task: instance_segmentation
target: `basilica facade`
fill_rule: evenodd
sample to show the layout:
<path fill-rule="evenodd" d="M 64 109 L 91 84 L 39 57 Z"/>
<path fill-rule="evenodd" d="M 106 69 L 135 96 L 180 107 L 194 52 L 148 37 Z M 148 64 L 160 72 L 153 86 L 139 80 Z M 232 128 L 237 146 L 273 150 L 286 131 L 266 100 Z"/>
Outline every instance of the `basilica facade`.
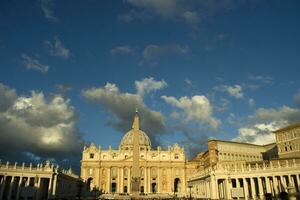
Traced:
<path fill-rule="evenodd" d="M 93 144 L 84 148 L 82 155 L 81 166 L 81 178 L 92 188 L 96 188 L 103 193 L 113 194 L 115 193 L 122 194 L 131 194 L 132 190 L 131 178 L 133 171 L 133 140 L 134 126 L 122 138 L 118 149 L 114 149 L 110 148 L 106 150 L 101 149 L 101 147 L 97 147 Z M 139 171 L 140 180 L 139 186 L 140 194 L 175 194 L 179 196 L 185 195 L 186 191 L 186 185 L 185 163 L 186 161 L 184 149 L 176 144 L 168 147 L 168 149 L 163 149 L 158 146 L 157 149 L 152 149 L 151 142 L 147 134 L 138 128 L 139 136 Z M 138 117 L 137 111 L 134 118 Z"/>

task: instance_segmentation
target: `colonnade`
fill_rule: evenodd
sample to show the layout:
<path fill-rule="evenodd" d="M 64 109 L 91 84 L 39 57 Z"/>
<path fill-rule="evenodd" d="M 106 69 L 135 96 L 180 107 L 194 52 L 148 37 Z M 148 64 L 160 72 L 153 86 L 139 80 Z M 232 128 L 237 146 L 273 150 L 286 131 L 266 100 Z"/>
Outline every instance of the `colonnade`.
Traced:
<path fill-rule="evenodd" d="M 293 160 L 290 165 L 285 162 L 280 162 L 278 161 L 276 166 L 271 163 L 268 164 L 264 163 L 256 164 L 252 167 L 249 165 L 248 167 L 242 166 L 235 166 L 231 164 L 224 166 L 219 165 L 214 167 L 211 167 L 200 173 L 188 178 L 188 183 L 192 188 L 192 196 L 199 198 L 222 199 L 242 198 L 245 199 L 264 199 L 266 195 L 277 197 L 282 193 L 300 193 L 300 165 L 298 161 Z"/>

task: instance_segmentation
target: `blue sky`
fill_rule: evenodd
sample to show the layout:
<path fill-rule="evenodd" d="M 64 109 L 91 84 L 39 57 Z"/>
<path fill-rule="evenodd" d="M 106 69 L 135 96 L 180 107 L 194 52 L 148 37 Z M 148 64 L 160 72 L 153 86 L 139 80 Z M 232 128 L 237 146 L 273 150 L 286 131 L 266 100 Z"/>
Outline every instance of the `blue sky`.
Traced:
<path fill-rule="evenodd" d="M 80 152 L 83 144 L 93 142 L 107 149 L 110 144 L 116 149 L 123 134 L 130 129 L 135 107 L 139 108 L 142 121 L 142 129 L 146 131 L 152 140 L 153 146 L 161 145 L 165 147 L 173 143 L 178 143 L 184 146 L 190 157 L 204 149 L 208 138 L 214 138 L 264 144 L 274 141 L 272 131 L 286 125 L 300 121 L 300 87 L 299 83 L 300 61 L 300 52 L 299 1 L 208 1 L 152 0 L 98 1 L 76 1 L 40 0 L 30 1 L 2 0 L 0 4 L 0 77 L 0 121 L 1 157 L 5 160 L 33 160 L 38 161 L 49 158 L 61 162 L 70 162 L 79 166 Z M 7 147 L 14 147 L 14 151 L 6 151 Z"/>

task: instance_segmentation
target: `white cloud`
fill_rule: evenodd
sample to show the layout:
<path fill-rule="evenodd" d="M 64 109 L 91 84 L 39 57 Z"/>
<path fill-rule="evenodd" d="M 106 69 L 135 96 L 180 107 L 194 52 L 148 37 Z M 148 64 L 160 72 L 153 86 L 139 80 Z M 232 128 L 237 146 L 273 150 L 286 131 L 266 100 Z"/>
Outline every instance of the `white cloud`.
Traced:
<path fill-rule="evenodd" d="M 249 107 L 253 108 L 255 104 L 255 100 L 252 98 L 251 97 L 248 101 Z"/>
<path fill-rule="evenodd" d="M 49 51 L 51 55 L 61 57 L 65 59 L 68 59 L 71 55 L 70 50 L 63 46 L 63 45 L 60 39 L 56 36 L 55 38 L 54 36 L 54 40 L 53 42 L 47 41 L 45 41 L 45 45 L 46 47 Z"/>
<path fill-rule="evenodd" d="M 200 17 L 198 13 L 194 11 L 187 11 L 183 13 L 183 17 L 187 23 L 192 24 L 198 24 L 200 21 Z"/>
<path fill-rule="evenodd" d="M 159 81 L 154 80 L 153 76 L 148 78 L 145 78 L 140 81 L 135 81 L 135 85 L 137 92 L 138 95 L 142 97 L 146 94 L 150 93 L 150 92 L 162 89 L 166 87 L 167 87 L 167 83 L 163 80 Z"/>
<path fill-rule="evenodd" d="M 49 66 L 45 64 L 40 63 L 40 62 L 37 58 L 33 58 L 24 53 L 21 54 L 22 61 L 24 65 L 26 68 L 27 69 L 32 70 L 30 69 L 35 70 L 42 72 L 43 73 L 44 73 L 48 72 L 49 68 Z"/>
<path fill-rule="evenodd" d="M 283 106 L 278 108 L 261 108 L 257 109 L 255 113 L 249 116 L 247 124 L 243 126 L 239 129 L 239 134 L 234 140 L 253 143 L 258 144 L 266 144 L 270 142 L 274 142 L 275 140 L 274 134 L 272 131 L 283 127 L 287 125 L 295 123 L 300 121 L 300 109 L 288 107 L 289 106 Z"/>
<path fill-rule="evenodd" d="M 167 57 L 173 55 L 184 55 L 188 53 L 189 51 L 189 47 L 184 45 L 174 44 L 158 45 L 150 44 L 145 47 L 142 54 L 142 59 L 139 64 L 141 65 L 148 64 L 152 66 L 153 66 L 157 65 L 157 61 L 161 58 L 163 57 Z"/>
<path fill-rule="evenodd" d="M 50 21 L 54 21 L 54 22 L 58 21 L 58 19 L 54 14 L 53 10 L 54 2 L 53 0 L 40 0 L 40 2 L 41 8 L 46 19 L 48 19 Z"/>
<path fill-rule="evenodd" d="M 66 99 L 59 95 L 53 95 L 51 98 L 47 99 L 42 92 L 33 92 L 28 96 L 16 96 L 15 91 L 6 87 L 5 90 L 0 90 L 0 96 L 7 96 L 7 94 L 12 94 L 13 98 L 6 98 L 7 104 L 0 111 L 0 151 L 3 157 L 17 156 L 22 152 L 29 152 L 38 156 L 42 157 L 56 156 L 61 157 L 69 155 L 78 155 L 82 142 L 79 132 L 76 127 L 76 117 L 74 109 L 70 104 L 70 100 Z"/>
<path fill-rule="evenodd" d="M 216 90 L 225 92 L 229 95 L 233 97 L 238 99 L 242 99 L 244 96 L 243 90 L 242 86 L 236 84 L 236 85 L 231 86 L 227 85 L 221 85 L 214 88 Z"/>
<path fill-rule="evenodd" d="M 112 50 L 111 48 L 111 52 L 110 50 L 111 54 L 116 55 L 116 54 L 127 55 L 131 55 L 135 53 L 135 51 L 132 47 L 128 46 L 118 46 L 114 47 Z"/>
<path fill-rule="evenodd" d="M 214 130 L 217 130 L 220 124 L 220 121 L 213 117 L 213 108 L 210 102 L 207 97 L 198 95 L 197 95 L 190 98 L 185 96 L 178 99 L 174 97 L 170 96 L 162 96 L 162 99 L 166 100 L 165 101 L 165 102 L 182 110 L 183 117 L 182 118 L 183 120 L 197 122 L 207 124 Z"/>
<path fill-rule="evenodd" d="M 92 88 L 87 89 L 82 91 L 82 95 L 89 101 L 97 103 L 101 105 L 110 113 L 114 116 L 116 120 L 107 123 L 112 126 L 118 130 L 123 132 L 127 131 L 131 128 L 132 122 L 133 117 L 136 106 L 137 107 L 141 116 L 141 129 L 148 133 L 152 140 L 153 144 L 158 144 L 158 139 L 161 134 L 166 134 L 166 129 L 164 120 L 164 116 L 159 112 L 152 110 L 145 105 L 142 98 L 136 94 L 126 93 L 122 93 L 116 85 L 111 83 L 107 83 L 104 87 Z"/>
<path fill-rule="evenodd" d="M 240 128 L 238 137 L 237 137 L 232 140 L 237 141 L 244 142 L 261 145 L 267 144 L 275 142 L 275 136 L 273 132 L 271 131 L 274 131 L 280 128 L 282 125 L 275 122 L 270 122 L 272 123 L 260 123 L 245 127 Z"/>
<path fill-rule="evenodd" d="M 296 92 L 296 95 L 294 96 L 294 100 L 297 105 L 300 106 L 300 89 L 297 94 Z"/>

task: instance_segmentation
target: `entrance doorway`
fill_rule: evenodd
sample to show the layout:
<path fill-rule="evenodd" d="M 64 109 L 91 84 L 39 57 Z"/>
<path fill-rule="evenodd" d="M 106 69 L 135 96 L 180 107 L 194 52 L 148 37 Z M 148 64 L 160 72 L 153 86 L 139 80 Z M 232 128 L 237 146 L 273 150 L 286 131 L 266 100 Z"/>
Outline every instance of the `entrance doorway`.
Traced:
<path fill-rule="evenodd" d="M 174 183 L 174 191 L 176 192 L 180 192 L 180 179 L 179 178 L 175 178 Z"/>
<path fill-rule="evenodd" d="M 155 189 L 157 188 L 156 185 L 157 187 L 156 183 L 152 183 L 151 187 L 152 185 L 151 189 L 152 193 L 156 193 L 157 190 Z"/>
<path fill-rule="evenodd" d="M 91 191 L 92 190 L 92 186 L 93 178 L 88 178 L 87 183 L 87 187 L 88 191 Z"/>
<path fill-rule="evenodd" d="M 111 192 L 114 193 L 116 192 L 117 184 L 113 182 L 111 185 Z"/>

